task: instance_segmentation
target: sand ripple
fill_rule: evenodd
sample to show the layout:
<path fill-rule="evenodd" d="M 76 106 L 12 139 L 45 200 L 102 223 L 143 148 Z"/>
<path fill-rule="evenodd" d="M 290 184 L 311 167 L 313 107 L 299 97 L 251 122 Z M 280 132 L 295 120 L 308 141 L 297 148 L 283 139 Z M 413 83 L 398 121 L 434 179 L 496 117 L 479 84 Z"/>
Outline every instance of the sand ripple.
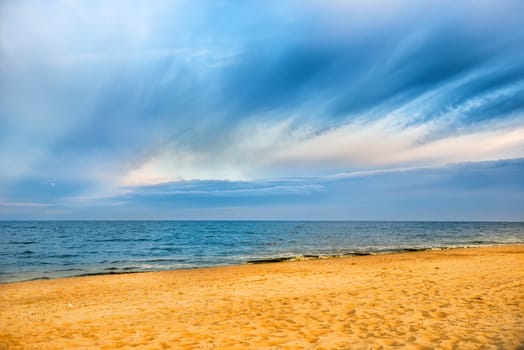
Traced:
<path fill-rule="evenodd" d="M 501 247 L 358 257 L 183 271 L 107 276 L 98 276 L 0 285 L 0 349 L 326 349 L 515 349 L 524 344 L 524 246 Z"/>

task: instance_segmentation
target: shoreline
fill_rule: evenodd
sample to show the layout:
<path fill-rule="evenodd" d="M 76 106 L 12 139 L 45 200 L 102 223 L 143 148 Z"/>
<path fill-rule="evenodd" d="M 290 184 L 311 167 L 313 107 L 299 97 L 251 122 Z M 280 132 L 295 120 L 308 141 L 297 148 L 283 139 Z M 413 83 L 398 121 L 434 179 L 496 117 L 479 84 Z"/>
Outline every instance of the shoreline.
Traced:
<path fill-rule="evenodd" d="M 46 276 L 10 281 L 0 281 L 0 286 L 8 284 L 28 282 L 41 280 L 45 281 L 69 278 L 75 278 L 95 276 L 114 275 L 119 275 L 162 272 L 179 271 L 195 270 L 211 268 L 230 267 L 248 265 L 270 264 L 277 263 L 315 260 L 338 259 L 365 256 L 371 256 L 390 255 L 412 253 L 431 251 L 443 251 L 461 249 L 469 249 L 512 246 L 524 246 L 524 243 L 488 243 L 490 244 L 469 245 L 430 247 L 420 247 L 377 250 L 351 250 L 346 253 L 338 254 L 300 254 L 293 256 L 285 256 L 265 257 L 258 259 L 250 259 L 239 263 L 212 265 L 196 266 L 191 266 L 184 268 L 150 269 L 152 270 L 136 270 L 126 267 L 119 271 L 119 268 L 110 266 L 103 269 L 107 271 L 92 270 L 92 273 L 88 270 L 84 273 L 61 276 Z"/>
<path fill-rule="evenodd" d="M 277 349 L 345 349 L 404 347 L 415 349 L 446 348 L 474 349 L 483 348 L 519 348 L 524 342 L 524 244 L 502 246 L 415 252 L 274 263 L 252 264 L 154 272 L 89 276 L 0 284 L 0 320 L 4 325 L 0 331 L 0 349 L 44 349 L 67 348 L 100 349 L 131 348 L 139 349 L 252 348 Z"/>

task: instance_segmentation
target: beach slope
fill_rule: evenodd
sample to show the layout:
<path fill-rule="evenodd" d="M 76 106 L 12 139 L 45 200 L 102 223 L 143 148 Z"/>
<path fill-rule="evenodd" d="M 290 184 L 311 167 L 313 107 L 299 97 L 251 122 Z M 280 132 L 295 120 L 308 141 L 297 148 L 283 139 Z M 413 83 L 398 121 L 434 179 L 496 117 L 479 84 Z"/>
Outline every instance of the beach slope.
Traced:
<path fill-rule="evenodd" d="M 519 349 L 524 343 L 524 245 L 432 251 L 374 256 L 367 256 L 150 273 L 94 276 L 7 284 L 0 285 L 0 349 L 257 349 L 373 349 L 397 347 L 411 349 Z"/>

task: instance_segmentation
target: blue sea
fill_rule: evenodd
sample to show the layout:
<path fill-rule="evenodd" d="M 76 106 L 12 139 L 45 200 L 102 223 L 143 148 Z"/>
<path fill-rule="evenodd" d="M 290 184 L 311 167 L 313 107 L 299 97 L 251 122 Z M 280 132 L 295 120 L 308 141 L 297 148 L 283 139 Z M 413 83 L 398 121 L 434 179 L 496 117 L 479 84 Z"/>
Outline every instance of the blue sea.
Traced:
<path fill-rule="evenodd" d="M 520 243 L 524 243 L 524 223 L 450 222 L 381 222 L 255 221 L 48 221 L 42 222 L 28 221 L 24 222 L 0 222 L 0 282 L 6 282 L 97 274 L 182 269 L 306 258 L 392 253 L 406 251 Z"/>

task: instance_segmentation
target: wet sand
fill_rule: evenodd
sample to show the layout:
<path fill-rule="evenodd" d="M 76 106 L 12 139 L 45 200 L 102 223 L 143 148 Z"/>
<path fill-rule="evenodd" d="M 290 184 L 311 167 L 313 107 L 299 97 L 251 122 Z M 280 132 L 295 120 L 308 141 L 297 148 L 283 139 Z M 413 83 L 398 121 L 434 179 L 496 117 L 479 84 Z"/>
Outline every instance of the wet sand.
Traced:
<path fill-rule="evenodd" d="M 524 245 L 462 249 L 265 264 L 137 274 L 96 276 L 16 283 L 0 285 L 0 349 L 319 349 L 370 349 L 391 348 L 414 349 L 521 349 L 524 345 Z"/>

